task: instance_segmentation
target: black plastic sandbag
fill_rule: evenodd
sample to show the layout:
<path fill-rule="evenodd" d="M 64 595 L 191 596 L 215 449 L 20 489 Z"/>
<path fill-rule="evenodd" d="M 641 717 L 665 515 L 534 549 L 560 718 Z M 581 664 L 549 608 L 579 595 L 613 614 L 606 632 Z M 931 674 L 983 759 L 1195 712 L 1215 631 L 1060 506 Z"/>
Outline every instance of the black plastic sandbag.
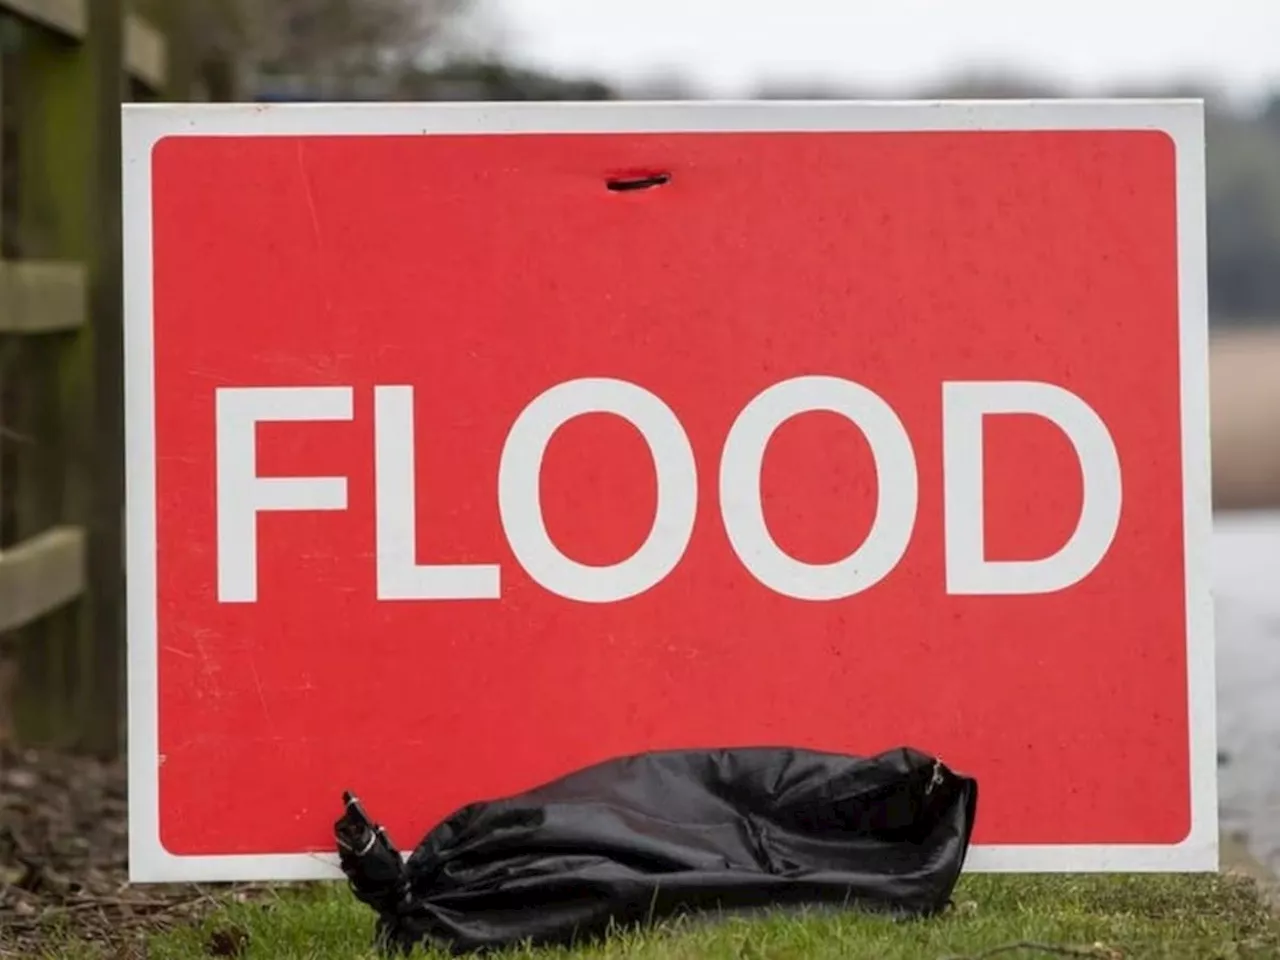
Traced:
<path fill-rule="evenodd" d="M 679 913 L 830 904 L 917 916 L 946 907 L 966 856 L 976 809 L 977 781 L 951 771 L 931 756 L 903 747 L 867 759 L 784 747 L 648 753 L 601 763 L 517 796 L 465 806 L 431 831 L 406 862 L 349 793 L 344 816 L 335 825 L 341 864 L 356 895 L 379 913 L 379 939 L 384 947 L 407 949 L 420 943 L 462 952 L 532 944 L 567 944 L 594 938 L 613 927 L 653 921 Z"/>

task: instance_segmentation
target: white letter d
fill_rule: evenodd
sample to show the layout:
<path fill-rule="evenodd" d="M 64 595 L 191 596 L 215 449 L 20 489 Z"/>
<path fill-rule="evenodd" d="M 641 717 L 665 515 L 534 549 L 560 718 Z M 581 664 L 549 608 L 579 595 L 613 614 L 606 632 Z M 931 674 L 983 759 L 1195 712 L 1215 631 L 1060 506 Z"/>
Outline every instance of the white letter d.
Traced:
<path fill-rule="evenodd" d="M 1121 513 L 1122 495 L 1121 472 L 1117 450 L 1105 425 L 1096 412 L 1075 394 L 1055 385 L 1037 382 L 990 381 L 943 383 L 943 438 L 946 578 L 949 595 L 1038 594 L 1061 590 L 1083 579 L 1098 565 L 1114 540 Z M 1083 480 L 1083 503 L 1076 529 L 1065 545 L 1052 556 L 1033 561 L 990 561 L 986 559 L 984 529 L 983 416 L 998 414 L 1034 414 L 1050 420 L 1068 436 L 1081 465 Z"/>

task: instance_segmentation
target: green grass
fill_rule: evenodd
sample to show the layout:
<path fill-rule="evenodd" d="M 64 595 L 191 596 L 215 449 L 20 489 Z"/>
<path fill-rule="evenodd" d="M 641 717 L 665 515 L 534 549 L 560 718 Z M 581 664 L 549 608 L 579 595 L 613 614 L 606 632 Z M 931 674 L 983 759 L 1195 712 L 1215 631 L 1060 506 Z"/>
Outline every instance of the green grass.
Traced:
<path fill-rule="evenodd" d="M 894 921 L 847 911 L 676 921 L 649 931 L 624 931 L 602 943 L 572 951 L 517 951 L 512 957 L 614 958 L 778 960 L 940 960 L 946 958 L 1096 957 L 1105 960 L 1140 958 L 1184 958 L 1200 960 L 1280 957 L 1280 923 L 1260 898 L 1253 880 L 1219 875 L 1079 877 L 969 876 L 957 887 L 954 909 L 942 917 L 924 921 Z M 280 889 L 259 902 L 224 902 L 199 924 L 153 935 L 147 953 L 149 960 L 204 960 L 214 955 L 253 960 L 361 960 L 377 956 L 371 946 L 373 915 L 339 884 Z M 47 957 L 103 957 L 87 946 L 64 943 Z M 1014 948 L 1021 941 L 1041 946 Z"/>

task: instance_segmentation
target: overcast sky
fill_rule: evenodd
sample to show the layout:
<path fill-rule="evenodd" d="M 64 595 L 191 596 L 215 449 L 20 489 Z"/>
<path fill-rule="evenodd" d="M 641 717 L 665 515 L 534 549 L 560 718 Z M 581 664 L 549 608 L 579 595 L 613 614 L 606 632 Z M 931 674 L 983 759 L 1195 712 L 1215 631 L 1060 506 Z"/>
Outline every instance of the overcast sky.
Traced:
<path fill-rule="evenodd" d="M 525 62 L 567 70 L 599 72 L 626 81 L 643 79 L 654 73 L 675 72 L 692 78 L 712 96 L 745 95 L 761 79 L 835 79 L 887 91 L 933 79 L 962 67 L 1020 68 L 1080 87 L 1083 94 L 1115 82 L 1190 78 L 1214 80 L 1239 97 L 1254 97 L 1269 87 L 1280 88 L 1280 0 L 849 0 L 487 0 L 490 22 L 501 26 L 504 50 Z"/>

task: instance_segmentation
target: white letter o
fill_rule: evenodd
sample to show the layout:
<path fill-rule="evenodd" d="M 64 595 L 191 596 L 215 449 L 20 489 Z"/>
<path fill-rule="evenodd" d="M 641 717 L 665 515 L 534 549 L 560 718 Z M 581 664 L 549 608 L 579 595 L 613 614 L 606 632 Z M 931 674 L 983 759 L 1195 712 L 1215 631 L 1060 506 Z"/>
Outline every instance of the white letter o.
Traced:
<path fill-rule="evenodd" d="M 747 404 L 730 429 L 723 451 L 720 474 L 720 504 L 727 537 L 741 562 L 758 581 L 778 593 L 797 599 L 819 601 L 842 599 L 874 586 L 897 565 L 910 543 L 918 504 L 918 472 L 909 436 L 893 409 L 873 391 L 852 381 L 826 376 L 806 376 L 783 381 L 764 390 Z M 878 480 L 878 503 L 875 519 L 865 541 L 844 559 L 828 564 L 806 564 L 784 553 L 770 535 L 764 516 L 760 487 L 762 463 L 768 442 L 778 427 L 789 418 L 813 410 L 841 414 L 860 428 L 872 449 Z"/>
<path fill-rule="evenodd" d="M 682 558 L 692 533 L 697 511 L 697 478 L 693 449 L 675 413 L 658 396 L 630 382 L 607 378 L 583 378 L 559 384 L 538 396 L 519 414 L 505 441 L 499 468 L 498 495 L 501 521 L 516 559 L 536 582 L 552 593 L 580 602 L 605 603 L 630 598 L 646 591 L 666 577 Z M 552 542 L 545 526 L 539 495 L 541 465 L 550 438 L 561 425 L 578 416 L 595 412 L 612 413 L 628 421 L 643 435 L 653 459 L 657 482 L 657 504 L 653 523 L 646 541 L 630 558 L 609 566 L 584 565 L 566 557 Z"/>

